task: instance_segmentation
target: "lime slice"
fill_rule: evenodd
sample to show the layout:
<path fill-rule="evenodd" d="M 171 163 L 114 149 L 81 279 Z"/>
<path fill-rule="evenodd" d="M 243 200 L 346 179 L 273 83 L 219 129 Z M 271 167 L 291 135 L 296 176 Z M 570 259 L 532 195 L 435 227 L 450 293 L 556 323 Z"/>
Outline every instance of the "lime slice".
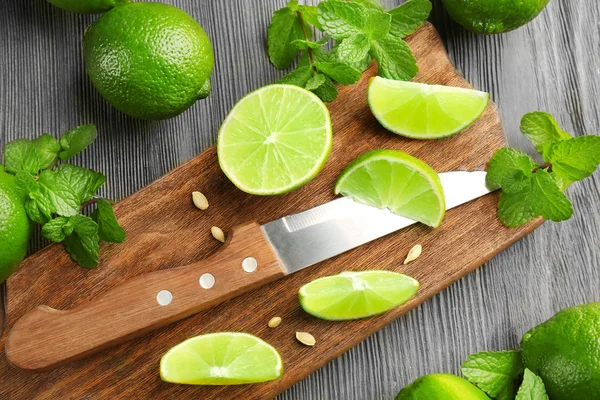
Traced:
<path fill-rule="evenodd" d="M 346 320 L 363 318 L 379 314 L 394 308 L 404 303 L 414 296 L 419 287 L 419 283 L 414 279 L 405 275 L 388 271 L 365 271 L 363 272 L 343 272 L 337 275 L 317 279 L 300 288 L 299 295 L 301 306 L 308 313 L 319 318 L 329 320 Z"/>
<path fill-rule="evenodd" d="M 193 337 L 173 347 L 162 357 L 160 365 L 160 375 L 162 380 L 173 383 L 200 385 L 227 385 L 256 383 L 279 379 L 283 372 L 282 360 L 276 349 L 259 338 L 249 334 L 232 332 L 221 332 Z"/>
<path fill-rule="evenodd" d="M 489 94 L 484 92 L 456 87 L 423 84 L 419 83 L 391 80 L 375 76 L 370 82 L 368 90 L 368 102 L 372 112 L 376 118 L 386 129 L 403 136 L 418 139 L 435 139 L 450 136 L 460 132 L 479 118 L 487 106 L 489 99 Z"/>
<path fill-rule="evenodd" d="M 376 150 L 365 153 L 352 162 L 342 173 L 336 183 L 335 192 L 351 198 L 358 202 L 380 208 L 386 208 L 394 213 L 436 228 L 441 224 L 446 210 L 444 194 L 440 179 L 436 172 L 424 162 L 402 151 L 392 150 Z"/>
<path fill-rule="evenodd" d="M 330 154 L 332 143 L 332 128 L 329 113 L 324 103 L 314 94 L 297 86 L 276 84 L 263 87 L 247 95 L 236 104 L 224 121 L 219 131 L 217 148 L 220 167 L 229 179 L 240 189 L 250 194 L 263 195 L 273 195 L 286 193 L 305 184 L 315 177 L 322 168 Z"/>

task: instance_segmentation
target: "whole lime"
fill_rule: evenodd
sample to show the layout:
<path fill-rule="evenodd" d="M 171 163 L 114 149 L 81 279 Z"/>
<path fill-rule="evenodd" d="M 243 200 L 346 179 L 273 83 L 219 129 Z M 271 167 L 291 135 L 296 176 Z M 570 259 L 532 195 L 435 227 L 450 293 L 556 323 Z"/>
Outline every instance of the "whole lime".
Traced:
<path fill-rule="evenodd" d="M 58 7 L 73 12 L 90 14 L 106 12 L 116 6 L 116 5 L 129 2 L 129 0 L 48 0 L 49 2 Z"/>
<path fill-rule="evenodd" d="M 30 224 L 24 206 L 24 196 L 20 191 L 15 181 L 14 176 L 5 172 L 3 165 L 0 165 L 0 277 L 0 283 L 6 280 L 15 270 L 18 265 L 24 258 L 27 250 L 30 234 Z"/>
<path fill-rule="evenodd" d="M 485 393 L 464 379 L 454 375 L 446 374 L 430 374 L 419 378 L 401 390 L 394 400 L 490 400 Z"/>
<path fill-rule="evenodd" d="M 547 321 L 533 328 L 524 335 L 521 344 L 524 365 L 543 379 L 548 396 L 554 400 L 590 400 L 600 398 L 600 303 L 591 303 L 565 309 L 559 312 Z"/>
<path fill-rule="evenodd" d="M 443 4 L 452 19 L 467 29 L 480 33 L 489 34 L 506 32 L 517 28 L 531 21 L 542 11 L 550 0 L 443 0 Z"/>
<path fill-rule="evenodd" d="M 141 2 L 120 5 L 109 11 L 88 27 L 84 39 L 84 52 L 88 74 L 99 92 L 114 106 L 121 111 L 134 117 L 152 120 L 173 117 L 188 109 L 196 100 L 207 97 L 211 90 L 210 77 L 215 62 L 211 43 L 204 30 L 190 15 L 175 7 L 166 4 Z"/>

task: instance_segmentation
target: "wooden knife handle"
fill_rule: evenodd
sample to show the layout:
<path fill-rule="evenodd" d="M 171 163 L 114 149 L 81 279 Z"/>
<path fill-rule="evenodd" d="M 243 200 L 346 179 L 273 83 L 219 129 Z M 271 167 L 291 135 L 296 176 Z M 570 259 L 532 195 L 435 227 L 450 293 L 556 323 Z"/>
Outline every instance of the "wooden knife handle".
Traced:
<path fill-rule="evenodd" d="M 258 224 L 254 223 L 233 228 L 222 250 L 205 260 L 183 267 L 162 270 L 138 276 L 117 287 L 113 287 L 97 298 L 75 309 L 62 311 L 45 306 L 40 306 L 23 316 L 11 330 L 5 344 L 6 355 L 12 365 L 26 370 L 39 371 L 51 369 L 136 337 L 220 303 L 285 275 L 285 270 Z"/>

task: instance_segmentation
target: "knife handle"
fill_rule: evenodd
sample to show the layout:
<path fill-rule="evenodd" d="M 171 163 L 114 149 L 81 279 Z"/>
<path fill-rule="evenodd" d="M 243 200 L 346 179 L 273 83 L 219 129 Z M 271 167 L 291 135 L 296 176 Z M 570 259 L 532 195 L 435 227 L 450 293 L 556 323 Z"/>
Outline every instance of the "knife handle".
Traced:
<path fill-rule="evenodd" d="M 42 305 L 26 314 L 17 322 L 9 333 L 5 346 L 6 355 L 11 364 L 22 369 L 34 371 L 48 370 L 134 338 L 215 305 L 281 277 L 287 273 L 258 224 L 252 223 L 233 228 L 221 250 L 205 260 L 183 267 L 161 270 L 135 277 L 121 285 L 112 288 L 95 299 L 74 309 L 62 311 Z"/>

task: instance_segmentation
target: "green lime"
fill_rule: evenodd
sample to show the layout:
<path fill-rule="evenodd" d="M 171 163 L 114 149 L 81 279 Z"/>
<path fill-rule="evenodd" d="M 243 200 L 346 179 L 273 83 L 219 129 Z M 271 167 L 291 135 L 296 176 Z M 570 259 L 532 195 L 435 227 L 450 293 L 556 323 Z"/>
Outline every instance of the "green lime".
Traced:
<path fill-rule="evenodd" d="M 84 36 L 84 53 L 88 75 L 100 93 L 114 106 L 121 111 L 134 117 L 151 120 L 170 118 L 182 113 L 199 99 L 204 98 L 211 92 L 210 77 L 213 68 L 214 58 L 211 43 L 202 27 L 187 13 L 175 7 L 166 4 L 141 2 L 125 4 L 115 7 L 89 26 Z"/>
<path fill-rule="evenodd" d="M 376 118 L 384 127 L 392 132 L 406 137 L 418 139 L 437 139 L 457 134 L 478 119 L 486 108 L 489 101 L 489 94 L 484 92 L 464 88 L 408 82 L 386 79 L 379 76 L 371 79 L 368 89 L 368 102 L 372 112 Z"/>
<path fill-rule="evenodd" d="M 131 0 L 47 0 L 53 5 L 71 12 L 91 14 L 106 12 L 117 5 L 129 2 Z"/>
<path fill-rule="evenodd" d="M 478 33 L 490 34 L 506 32 L 517 28 L 524 25 L 534 19 L 544 8 L 548 4 L 549 0 L 443 0 L 443 4 L 452 19 L 464 27 Z"/>
<path fill-rule="evenodd" d="M 28 246 L 30 234 L 30 224 L 24 206 L 24 198 L 15 181 L 15 177 L 11 174 L 6 173 L 3 165 L 0 165 L 0 272 L 0 283 L 6 280 L 15 270 L 18 265 L 25 257 Z"/>
<path fill-rule="evenodd" d="M 220 167 L 229 179 L 242 191 L 257 195 L 272 195 L 281 194 L 294 190 L 312 180 L 321 170 L 330 154 L 332 143 L 332 127 L 329 112 L 324 103 L 314 94 L 297 86 L 276 84 L 263 87 L 243 97 L 232 109 L 221 126 L 218 136 L 217 150 Z"/>
<path fill-rule="evenodd" d="M 401 390 L 394 400 L 489 400 L 489 397 L 482 391 L 464 379 L 454 375 L 446 374 L 430 374 L 419 378 L 412 383 Z"/>
<path fill-rule="evenodd" d="M 419 287 L 418 281 L 405 275 L 388 271 L 364 271 L 362 272 L 343 272 L 337 275 L 317 279 L 301 287 L 299 291 L 300 304 L 307 313 L 319 318 L 329 320 L 348 320 L 368 317 L 388 311 L 406 302 L 415 295 Z"/>
<path fill-rule="evenodd" d="M 335 193 L 349 197 L 358 202 L 379 208 L 386 208 L 398 215 L 435 227 L 440 225 L 444 217 L 446 208 L 442 184 L 436 172 L 424 162 L 402 151 L 392 150 L 374 150 L 361 155 L 350 164 L 342 173 L 338 179 L 335 188 Z"/>
<path fill-rule="evenodd" d="M 283 372 L 283 365 L 279 353 L 270 345 L 259 338 L 249 334 L 232 332 L 223 332 L 197 336 L 183 342 L 170 349 L 161 359 L 160 368 L 161 379 L 167 382 L 174 383 L 197 385 L 227 385 L 256 383 L 279 379 Z"/>
<path fill-rule="evenodd" d="M 600 303 L 591 303 L 565 309 L 559 312 L 547 321 L 533 328 L 524 335 L 521 344 L 524 366 L 542 378 L 548 395 L 552 400 L 588 400 L 597 399 L 600 395 Z"/>

